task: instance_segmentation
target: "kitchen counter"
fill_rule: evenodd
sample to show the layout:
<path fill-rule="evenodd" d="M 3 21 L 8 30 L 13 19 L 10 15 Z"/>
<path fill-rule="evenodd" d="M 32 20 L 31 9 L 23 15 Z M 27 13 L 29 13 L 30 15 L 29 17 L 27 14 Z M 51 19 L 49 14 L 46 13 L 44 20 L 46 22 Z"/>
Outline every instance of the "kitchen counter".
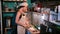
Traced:
<path fill-rule="evenodd" d="M 50 28 L 56 29 L 55 28 L 58 30 L 59 29 L 60 31 L 60 23 L 59 22 L 51 21 L 46 21 L 45 19 L 46 25 Z"/>
<path fill-rule="evenodd" d="M 60 33 L 60 23 L 59 22 L 51 21 L 46 21 L 45 19 L 46 25 L 48 26 L 48 30 L 49 32 L 49 28 L 50 28 L 52 32 L 50 33 L 55 34 L 56 34 Z"/>
<path fill-rule="evenodd" d="M 47 24 L 48 25 L 55 25 L 60 26 L 60 23 L 59 22 L 51 21 L 44 20 Z"/>
<path fill-rule="evenodd" d="M 60 22 L 50 21 L 52 23 L 60 26 Z"/>

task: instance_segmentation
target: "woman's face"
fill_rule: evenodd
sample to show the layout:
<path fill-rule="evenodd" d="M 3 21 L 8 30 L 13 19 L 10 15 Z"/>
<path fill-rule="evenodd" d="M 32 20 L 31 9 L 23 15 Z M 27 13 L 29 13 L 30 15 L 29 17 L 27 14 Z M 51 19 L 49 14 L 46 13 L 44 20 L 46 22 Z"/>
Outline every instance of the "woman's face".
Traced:
<path fill-rule="evenodd" d="M 23 8 L 24 12 L 26 12 L 28 8 L 28 6 L 26 6 Z"/>

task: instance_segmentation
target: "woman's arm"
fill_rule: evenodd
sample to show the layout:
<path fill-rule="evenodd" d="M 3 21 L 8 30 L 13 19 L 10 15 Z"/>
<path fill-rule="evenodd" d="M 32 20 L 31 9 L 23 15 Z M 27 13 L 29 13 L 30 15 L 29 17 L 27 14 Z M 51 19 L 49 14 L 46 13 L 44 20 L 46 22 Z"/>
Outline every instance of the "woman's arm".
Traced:
<path fill-rule="evenodd" d="M 22 13 L 18 12 L 17 13 L 15 21 L 18 25 L 19 22 L 19 18 L 21 14 Z"/>

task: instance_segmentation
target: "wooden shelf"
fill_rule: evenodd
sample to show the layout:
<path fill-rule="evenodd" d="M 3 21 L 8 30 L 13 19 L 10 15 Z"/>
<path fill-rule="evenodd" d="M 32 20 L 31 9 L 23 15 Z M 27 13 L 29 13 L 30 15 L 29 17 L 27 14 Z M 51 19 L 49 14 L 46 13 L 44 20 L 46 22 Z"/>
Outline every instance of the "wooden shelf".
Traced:
<path fill-rule="evenodd" d="M 7 29 L 13 29 L 11 28 L 4 28 Z"/>
<path fill-rule="evenodd" d="M 9 12 L 6 12 L 6 13 L 9 13 Z M 15 12 L 15 11 L 14 11 Z M 11 12 L 10 12 L 11 13 Z M 12 12 L 13 13 L 13 12 Z"/>
<path fill-rule="evenodd" d="M 2 1 L 5 2 L 24 2 L 22 1 Z"/>
<path fill-rule="evenodd" d="M 5 2 L 27 2 L 25 1 L 2 1 Z"/>
<path fill-rule="evenodd" d="M 7 30 L 11 29 L 13 28 L 5 28 L 5 34 L 7 34 Z"/>
<path fill-rule="evenodd" d="M 25 1 L 2 1 L 5 2 L 17 2 L 21 3 Z"/>

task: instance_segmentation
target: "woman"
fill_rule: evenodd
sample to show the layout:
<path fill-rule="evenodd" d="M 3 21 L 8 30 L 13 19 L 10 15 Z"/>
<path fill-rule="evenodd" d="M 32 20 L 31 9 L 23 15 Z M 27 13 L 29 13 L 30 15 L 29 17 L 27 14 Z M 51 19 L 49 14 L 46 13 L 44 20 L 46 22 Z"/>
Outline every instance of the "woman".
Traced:
<path fill-rule="evenodd" d="M 18 10 L 17 9 L 18 12 L 17 13 L 15 22 L 19 25 L 23 27 L 29 31 L 32 33 L 30 34 L 39 34 L 41 32 L 39 31 L 35 28 L 34 27 L 30 22 L 29 24 L 29 19 L 26 17 L 25 12 L 27 11 L 28 5 L 26 2 L 24 2 L 17 6 Z"/>

